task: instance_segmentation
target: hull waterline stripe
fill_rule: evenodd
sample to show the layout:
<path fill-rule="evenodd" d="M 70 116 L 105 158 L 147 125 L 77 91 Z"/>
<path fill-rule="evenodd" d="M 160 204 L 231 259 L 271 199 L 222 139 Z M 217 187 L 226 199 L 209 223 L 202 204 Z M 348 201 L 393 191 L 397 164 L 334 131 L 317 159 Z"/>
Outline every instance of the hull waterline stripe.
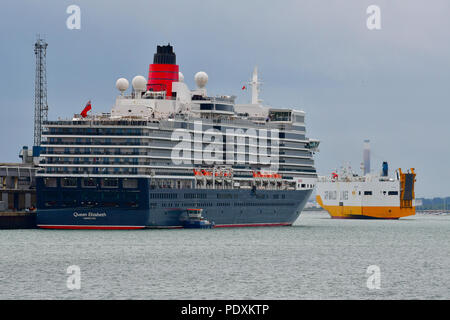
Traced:
<path fill-rule="evenodd" d="M 149 228 L 150 229 L 179 229 L 184 227 L 182 226 L 97 226 L 67 225 L 38 225 L 39 228 L 48 229 L 86 229 L 84 230 L 90 229 L 94 230 L 96 229 L 101 230 L 129 230 Z M 231 224 L 215 225 L 214 228 L 219 228 L 242 227 L 257 227 L 280 226 L 291 226 L 293 223 L 257 223 L 253 224 Z"/>

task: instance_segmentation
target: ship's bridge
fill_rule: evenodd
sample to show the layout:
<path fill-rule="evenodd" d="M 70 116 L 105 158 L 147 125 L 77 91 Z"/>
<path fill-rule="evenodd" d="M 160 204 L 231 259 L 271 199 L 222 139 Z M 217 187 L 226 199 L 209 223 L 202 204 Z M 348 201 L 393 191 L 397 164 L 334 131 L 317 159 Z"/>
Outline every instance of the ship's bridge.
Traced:
<path fill-rule="evenodd" d="M 313 152 L 317 152 L 319 151 L 319 147 L 320 141 L 316 139 L 309 139 L 309 141 L 305 144 L 305 148 L 307 148 L 311 150 Z"/>
<path fill-rule="evenodd" d="M 304 123 L 304 115 L 305 115 L 303 111 L 288 109 L 276 109 L 270 108 L 268 116 L 268 120 L 272 122 L 287 123 Z"/>
<path fill-rule="evenodd" d="M 193 111 L 198 112 L 204 117 L 219 115 L 233 116 L 235 113 L 234 105 L 234 101 L 235 97 L 233 96 L 206 97 L 198 96 L 194 95 L 192 99 Z"/>
<path fill-rule="evenodd" d="M 226 114 L 233 115 L 234 113 L 234 109 L 233 105 L 222 104 L 216 103 L 201 103 L 199 107 L 199 111 L 202 113 L 209 113 L 222 114 Z"/>

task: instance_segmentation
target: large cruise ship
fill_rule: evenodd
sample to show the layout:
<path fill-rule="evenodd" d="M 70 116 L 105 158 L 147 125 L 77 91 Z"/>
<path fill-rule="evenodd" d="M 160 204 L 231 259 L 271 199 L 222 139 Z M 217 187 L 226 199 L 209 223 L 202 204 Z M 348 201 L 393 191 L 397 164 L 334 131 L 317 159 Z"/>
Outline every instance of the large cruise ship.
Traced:
<path fill-rule="evenodd" d="M 140 75 L 133 78 L 131 92 L 127 94 L 129 83 L 124 77 L 117 80 L 116 87 L 120 92 L 110 113 L 88 114 L 88 107 L 70 120 L 46 121 L 40 149 L 40 162 L 37 174 L 37 225 L 42 228 L 71 229 L 128 229 L 151 228 L 182 228 L 186 210 L 201 210 L 203 217 L 217 227 L 292 225 L 300 214 L 316 183 L 317 177 L 313 156 L 320 142 L 305 136 L 305 113 L 299 110 L 274 108 L 263 105 L 259 99 L 259 81 L 256 67 L 250 82 L 252 99 L 250 104 L 235 104 L 235 96 L 208 96 L 206 88 L 208 77 L 204 71 L 195 75 L 196 90 L 189 90 L 179 69 L 172 46 L 158 46 L 146 80 Z"/>

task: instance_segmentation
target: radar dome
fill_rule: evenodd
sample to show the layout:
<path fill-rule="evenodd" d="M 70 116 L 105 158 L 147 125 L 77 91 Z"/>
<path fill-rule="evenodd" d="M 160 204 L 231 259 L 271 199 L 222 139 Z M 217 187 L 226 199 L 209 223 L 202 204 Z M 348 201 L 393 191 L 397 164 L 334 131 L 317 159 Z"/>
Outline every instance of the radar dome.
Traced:
<path fill-rule="evenodd" d="M 129 83 L 127 79 L 123 78 L 119 78 L 116 82 L 116 87 L 119 91 L 123 92 L 128 89 L 129 85 Z"/>
<path fill-rule="evenodd" d="M 146 90 L 146 87 L 147 81 L 145 78 L 145 77 L 138 75 L 139 76 L 135 76 L 132 81 L 132 84 L 135 91 L 139 91 L 142 92 Z"/>
<path fill-rule="evenodd" d="M 179 82 L 184 82 L 184 76 L 180 71 L 179 74 Z"/>
<path fill-rule="evenodd" d="M 194 78 L 197 86 L 199 87 L 197 88 L 204 88 L 206 85 L 208 81 L 208 76 L 205 72 L 201 71 L 197 73 L 196 73 Z"/>

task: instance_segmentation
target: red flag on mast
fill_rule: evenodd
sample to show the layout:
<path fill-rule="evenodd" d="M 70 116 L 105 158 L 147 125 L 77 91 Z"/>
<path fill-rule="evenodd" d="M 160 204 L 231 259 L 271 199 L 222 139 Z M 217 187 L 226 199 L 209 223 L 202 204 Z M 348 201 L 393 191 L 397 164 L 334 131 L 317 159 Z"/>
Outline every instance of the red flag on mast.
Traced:
<path fill-rule="evenodd" d="M 87 115 L 87 112 L 92 109 L 91 106 L 91 101 L 88 101 L 88 102 L 83 110 L 80 114 L 84 119 Z"/>

